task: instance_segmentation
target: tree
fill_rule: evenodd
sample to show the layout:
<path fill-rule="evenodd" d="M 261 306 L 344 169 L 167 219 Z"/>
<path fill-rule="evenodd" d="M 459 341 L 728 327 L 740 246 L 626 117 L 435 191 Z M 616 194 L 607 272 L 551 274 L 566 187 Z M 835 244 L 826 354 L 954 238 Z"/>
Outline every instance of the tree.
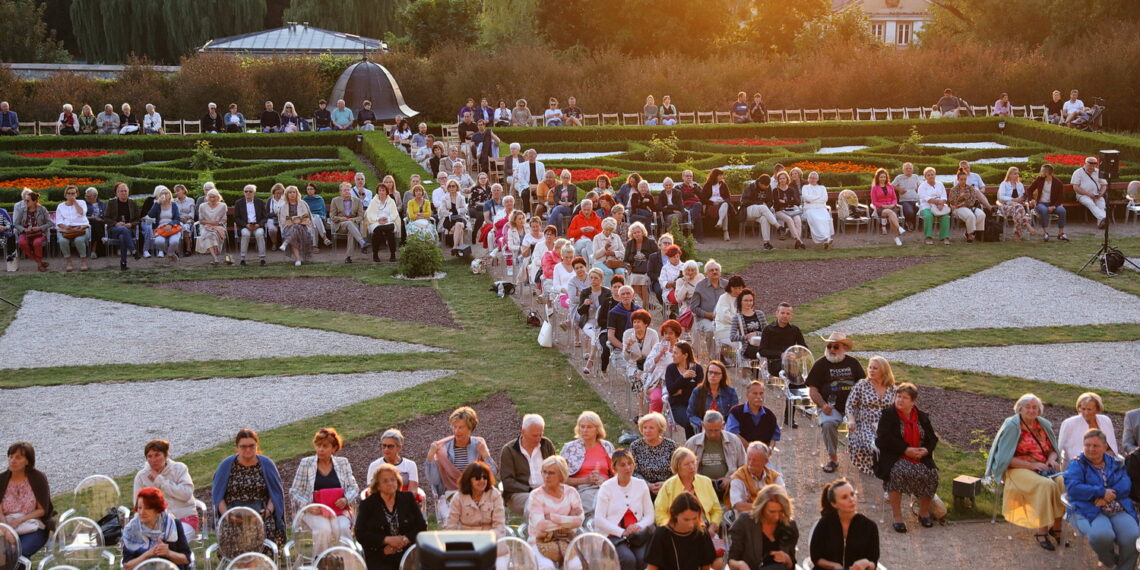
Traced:
<path fill-rule="evenodd" d="M 539 0 L 483 0 L 483 7 L 479 17 L 480 41 L 486 46 L 495 46 L 509 42 L 532 41 L 536 38 L 534 34 L 520 34 L 519 31 L 533 29 Z"/>
<path fill-rule="evenodd" d="M 849 9 L 837 12 L 833 12 L 811 21 L 806 22 L 794 41 L 796 52 L 801 54 L 818 51 L 824 48 L 833 49 L 837 46 L 845 50 L 872 48 L 880 45 L 871 34 L 869 17 L 863 10 Z"/>
<path fill-rule="evenodd" d="M 229 36 L 263 29 L 266 13 L 266 0 L 73 0 L 70 13 L 79 49 L 89 62 L 123 63 L 133 54 L 161 63 L 173 63 L 210 39 Z"/>
<path fill-rule="evenodd" d="M 998 2 L 987 0 L 932 0 L 933 23 L 924 30 L 923 37 L 957 40 L 967 39 L 996 44 L 1015 44 L 1031 48 L 1043 45 L 1058 47 L 1068 46 L 1102 30 L 1105 23 L 1140 23 L 1140 3 L 1115 0 L 1085 0 L 1075 3 L 1070 0 L 1009 0 Z"/>
<path fill-rule="evenodd" d="M 832 0 L 799 0 L 795 2 L 787 2 L 783 0 L 750 0 L 738 9 L 748 15 L 730 40 L 734 44 L 746 47 L 755 52 L 761 53 L 790 54 L 795 51 L 795 40 L 807 22 L 812 22 L 829 14 L 832 9 Z"/>
<path fill-rule="evenodd" d="M 380 3 L 373 0 L 291 0 L 289 8 L 285 10 L 283 17 L 284 21 L 307 22 L 311 25 L 336 31 L 349 33 L 372 38 L 383 38 L 390 32 L 398 36 L 406 33 L 401 15 L 408 5 L 410 0 L 386 0 Z"/>
<path fill-rule="evenodd" d="M 71 60 L 61 42 L 55 40 L 54 32 L 49 29 L 45 20 L 45 6 L 37 4 L 36 0 L 0 0 L 0 39 L 0 61 L 15 62 L 65 62 Z"/>
<path fill-rule="evenodd" d="M 706 0 L 700 3 L 687 0 L 580 0 L 576 2 L 541 2 L 536 12 L 538 27 L 552 46 L 561 49 L 580 46 L 593 50 L 613 48 L 630 55 L 645 55 L 668 52 L 690 55 L 704 55 L 713 53 L 721 39 L 731 32 L 729 0 Z M 652 24 L 646 24 L 646 17 L 651 14 L 661 16 L 652 18 Z"/>
<path fill-rule="evenodd" d="M 427 54 L 436 43 L 456 43 L 469 46 L 474 45 L 478 40 L 477 22 L 479 9 L 475 0 L 417 0 L 406 8 L 403 14 L 403 20 L 408 33 L 410 43 L 415 50 L 422 54 Z"/>

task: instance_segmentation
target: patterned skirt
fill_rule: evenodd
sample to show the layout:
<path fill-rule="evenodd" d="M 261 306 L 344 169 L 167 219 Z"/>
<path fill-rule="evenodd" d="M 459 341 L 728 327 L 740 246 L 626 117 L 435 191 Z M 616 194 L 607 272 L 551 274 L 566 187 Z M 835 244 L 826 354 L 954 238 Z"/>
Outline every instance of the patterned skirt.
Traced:
<path fill-rule="evenodd" d="M 890 477 L 885 485 L 886 491 L 912 495 L 919 497 L 930 497 L 936 493 L 939 479 L 938 469 L 932 469 L 921 463 L 913 463 L 901 457 L 892 467 Z"/>

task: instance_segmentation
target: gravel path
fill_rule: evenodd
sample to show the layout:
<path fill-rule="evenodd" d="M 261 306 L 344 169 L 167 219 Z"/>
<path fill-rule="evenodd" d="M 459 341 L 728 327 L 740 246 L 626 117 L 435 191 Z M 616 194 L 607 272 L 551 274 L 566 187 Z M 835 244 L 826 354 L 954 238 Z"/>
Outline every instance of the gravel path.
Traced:
<path fill-rule="evenodd" d="M 379 354 L 414 352 L 442 352 L 438 348 L 333 332 L 243 320 L 36 291 L 28 291 L 16 316 L 0 340 L 1 368 L 28 368 L 58 366 L 86 366 L 102 364 L 140 364 L 301 356 Z M 48 342 L 44 334 L 56 326 L 66 326 L 70 337 L 82 339 L 93 350 L 81 351 L 65 343 Z M 205 339 L 213 350 L 196 350 L 190 345 L 172 340 L 181 334 L 189 334 L 196 339 Z"/>
<path fill-rule="evenodd" d="M 1140 323 L 1140 298 L 1120 291 L 1032 258 L 1022 257 L 1004 262 L 975 274 L 922 292 L 859 316 L 827 326 L 827 330 L 843 331 L 850 335 L 945 331 L 962 329 L 1092 325 L 1116 323 Z"/>
<path fill-rule="evenodd" d="M 435 288 L 420 286 L 367 285 L 355 279 L 346 277 L 300 277 L 294 278 L 240 279 L 185 281 L 176 281 L 153 284 L 157 287 L 245 300 L 340 312 L 349 312 L 443 327 L 460 328 Z M 352 299 L 352 304 L 346 306 L 343 299 Z"/>
<path fill-rule="evenodd" d="M 901 257 L 897 258 L 874 258 L 789 261 L 759 262 L 750 265 L 739 273 L 744 279 L 746 284 L 756 292 L 760 300 L 760 308 L 772 318 L 778 303 L 786 301 L 796 306 L 829 295 L 840 292 L 897 271 L 919 264 L 938 259 L 937 257 Z"/>
<path fill-rule="evenodd" d="M 162 438 L 171 441 L 176 457 L 227 442 L 239 428 L 247 427 L 263 430 L 292 423 L 356 403 L 439 379 L 453 372 L 445 370 L 424 371 L 179 380 L 36 387 L 4 391 L 4 409 L 22 411 L 0 415 L 0 431 L 7 441 L 35 441 L 38 468 L 47 473 L 56 492 L 70 489 L 84 477 L 95 473 L 116 476 L 132 472 L 143 464 L 142 448 L 149 439 Z"/>
<path fill-rule="evenodd" d="M 1140 385 L 1135 381 L 1140 375 L 1140 363 L 1134 359 L 1140 341 L 1116 342 L 1063 343 L 988 347 L 890 351 L 877 353 L 892 361 L 900 361 L 915 365 L 956 370 L 963 370 L 1046 381 L 1061 384 L 1077 385 L 1099 390 L 1111 390 L 1140 395 Z M 859 357 L 866 358 L 871 354 L 859 353 Z"/>

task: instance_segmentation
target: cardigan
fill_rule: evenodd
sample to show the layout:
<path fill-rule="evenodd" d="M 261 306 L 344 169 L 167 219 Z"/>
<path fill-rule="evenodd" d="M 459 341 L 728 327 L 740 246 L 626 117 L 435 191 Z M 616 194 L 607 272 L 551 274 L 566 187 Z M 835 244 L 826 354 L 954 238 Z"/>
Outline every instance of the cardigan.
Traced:
<path fill-rule="evenodd" d="M 580 470 L 585 460 L 586 450 L 581 439 L 576 438 L 565 443 L 562 448 L 560 455 L 567 461 L 568 467 L 568 473 L 572 476 Z M 598 441 L 603 447 L 608 457 L 612 457 L 615 450 L 614 446 L 608 440 L 600 439 Z"/>
<path fill-rule="evenodd" d="M 277 528 L 286 528 L 284 518 L 285 511 L 283 485 L 278 471 L 273 461 L 266 456 L 258 454 L 257 459 L 274 509 L 273 516 L 277 524 Z M 224 498 L 227 489 L 230 473 L 238 456 L 234 454 L 222 460 L 214 474 L 211 491 L 213 508 L 216 516 L 220 516 L 219 507 Z"/>
<path fill-rule="evenodd" d="M 168 505 L 167 509 L 175 518 L 182 519 L 198 515 L 194 500 L 194 484 L 184 463 L 168 459 L 162 472 L 157 475 L 153 481 L 147 476 L 152 472 L 149 464 L 143 466 L 137 473 L 133 481 L 132 504 L 142 489 L 148 487 L 155 487 L 162 491 Z"/>
<path fill-rule="evenodd" d="M 986 476 L 997 482 L 1001 482 L 1015 453 L 1020 436 L 1021 426 L 1020 416 L 1016 414 L 1005 420 L 994 437 L 987 462 Z M 1060 455 L 1060 450 L 1052 426 L 1051 422 L 1040 415 L 1037 420 L 1045 431 L 1052 447 Z"/>
<path fill-rule="evenodd" d="M 817 568 L 820 558 L 841 564 L 845 569 L 858 560 L 865 559 L 877 564 L 879 560 L 880 552 L 878 529 L 877 525 L 864 515 L 857 513 L 850 522 L 846 539 L 844 538 L 840 519 L 837 511 L 831 511 L 819 519 L 810 538 L 810 560 Z"/>
<path fill-rule="evenodd" d="M 904 454 L 909 445 L 903 438 L 903 428 L 901 419 L 894 406 L 882 412 L 879 422 L 875 444 L 879 451 L 878 458 L 874 465 L 874 472 L 877 477 L 885 481 L 890 480 L 891 470 L 896 462 L 904 459 Z M 917 408 L 913 409 L 917 411 L 919 424 L 923 432 L 923 436 L 920 447 L 926 448 L 930 453 L 920 460 L 922 464 L 931 469 L 936 469 L 933 454 L 938 441 L 937 435 L 931 424 L 928 414 Z"/>
<path fill-rule="evenodd" d="M 388 223 L 394 225 L 394 231 L 399 235 L 402 224 L 397 207 L 394 200 L 390 196 L 382 203 L 376 199 L 372 199 L 365 213 L 365 220 L 369 231 L 380 225 L 379 219 L 383 216 L 388 218 Z"/>
<path fill-rule="evenodd" d="M 1087 424 L 1083 417 L 1077 415 L 1063 420 L 1057 432 L 1058 445 L 1056 449 L 1059 456 L 1066 462 L 1070 462 L 1083 453 L 1083 445 L 1084 435 L 1088 430 Z M 1111 419 L 1103 414 L 1097 414 L 1097 428 L 1105 433 L 1110 453 L 1117 454 L 1125 453 L 1118 447 L 1113 425 Z"/>
<path fill-rule="evenodd" d="M 302 458 L 299 464 L 292 484 L 289 490 L 290 498 L 294 511 L 299 511 L 305 506 L 314 502 L 315 479 L 318 473 L 316 455 Z M 349 461 L 346 457 L 332 456 L 333 469 L 344 491 L 344 497 L 348 504 L 348 509 L 359 499 L 360 491 Z"/>
<path fill-rule="evenodd" d="M 703 508 L 706 520 L 713 525 L 719 526 L 722 518 L 723 512 L 718 495 L 710 478 L 696 473 L 693 485 L 696 496 Z M 679 476 L 675 475 L 664 481 L 654 502 L 655 510 L 655 521 L 658 526 L 666 526 L 671 518 L 669 512 L 675 498 L 685 492 L 684 486 L 681 482 Z"/>
<path fill-rule="evenodd" d="M 1112 488 L 1115 492 L 1117 501 L 1129 515 L 1136 518 L 1136 512 L 1130 494 L 1133 484 L 1125 469 L 1124 464 L 1111 454 L 1104 454 L 1104 464 L 1107 481 L 1085 457 L 1083 453 L 1070 462 L 1064 473 L 1065 489 L 1070 501 L 1069 511 L 1079 514 L 1090 522 L 1101 514 L 1101 509 L 1094 504 L 1096 500 L 1104 497 L 1106 488 Z"/>
<path fill-rule="evenodd" d="M 1063 203 L 1065 194 L 1064 189 L 1065 183 L 1059 178 L 1054 175 L 1050 191 L 1050 200 L 1046 202 L 1041 201 L 1046 180 L 1044 176 L 1038 176 L 1026 190 L 1024 196 L 1027 201 L 1033 201 L 1053 207 L 1059 206 Z"/>
<path fill-rule="evenodd" d="M 404 551 L 398 552 L 388 555 L 384 554 L 384 538 L 391 536 L 397 536 L 392 530 L 385 515 L 380 493 L 373 493 L 361 502 L 355 528 L 355 537 L 363 548 L 367 567 L 371 570 L 397 570 Z M 410 540 L 410 545 L 415 545 L 417 534 L 427 530 L 427 524 L 412 492 L 397 491 L 395 495 L 394 509 L 398 520 L 398 536 L 404 536 Z"/>
<path fill-rule="evenodd" d="M 700 426 L 706 411 L 711 408 L 713 400 L 710 392 L 697 386 L 692 392 L 687 403 L 687 411 L 691 425 Z M 740 403 L 739 397 L 735 389 L 730 386 L 721 386 L 716 397 L 717 410 L 726 418 L 733 407 Z"/>
<path fill-rule="evenodd" d="M 44 515 L 39 520 L 44 524 L 45 528 L 49 533 L 53 531 L 56 525 L 54 508 L 52 503 L 49 483 L 45 475 L 41 472 L 34 468 L 26 468 L 27 479 L 38 504 L 44 511 Z M 6 470 L 0 474 L 0 501 L 4 497 L 12 475 L 11 470 Z"/>
<path fill-rule="evenodd" d="M 621 537 L 624 531 L 620 525 L 628 509 L 636 518 L 636 525 L 645 530 L 654 524 L 655 511 L 648 485 L 643 479 L 631 477 L 630 482 L 623 488 L 619 483 L 616 476 L 602 483 L 597 494 L 593 520 L 596 531 L 604 535 Z"/>

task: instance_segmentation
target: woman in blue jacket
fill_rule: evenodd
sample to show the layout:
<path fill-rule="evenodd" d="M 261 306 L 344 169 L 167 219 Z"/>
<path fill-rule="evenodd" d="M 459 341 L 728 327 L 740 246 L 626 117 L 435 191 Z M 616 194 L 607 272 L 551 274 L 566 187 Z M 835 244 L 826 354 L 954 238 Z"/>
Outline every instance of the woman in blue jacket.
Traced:
<path fill-rule="evenodd" d="M 1105 433 L 1098 429 L 1089 429 L 1083 437 L 1084 452 L 1069 464 L 1064 476 L 1066 489 L 1070 500 L 1069 512 L 1074 527 L 1088 538 L 1090 545 L 1105 568 L 1135 569 L 1138 556 L 1136 542 L 1140 535 L 1135 508 L 1129 496 L 1132 483 L 1121 461 L 1107 453 L 1108 445 Z"/>
<path fill-rule="evenodd" d="M 266 529 L 266 536 L 282 548 L 285 542 L 284 499 L 282 480 L 273 461 L 260 453 L 259 438 L 253 429 L 241 429 L 235 437 L 236 453 L 224 459 L 215 472 L 212 485 L 212 502 L 217 516 L 222 516 L 227 510 L 237 507 L 249 507 L 260 514 Z M 218 539 L 224 557 L 232 558 L 243 552 L 240 536 L 226 536 L 224 532 Z"/>

